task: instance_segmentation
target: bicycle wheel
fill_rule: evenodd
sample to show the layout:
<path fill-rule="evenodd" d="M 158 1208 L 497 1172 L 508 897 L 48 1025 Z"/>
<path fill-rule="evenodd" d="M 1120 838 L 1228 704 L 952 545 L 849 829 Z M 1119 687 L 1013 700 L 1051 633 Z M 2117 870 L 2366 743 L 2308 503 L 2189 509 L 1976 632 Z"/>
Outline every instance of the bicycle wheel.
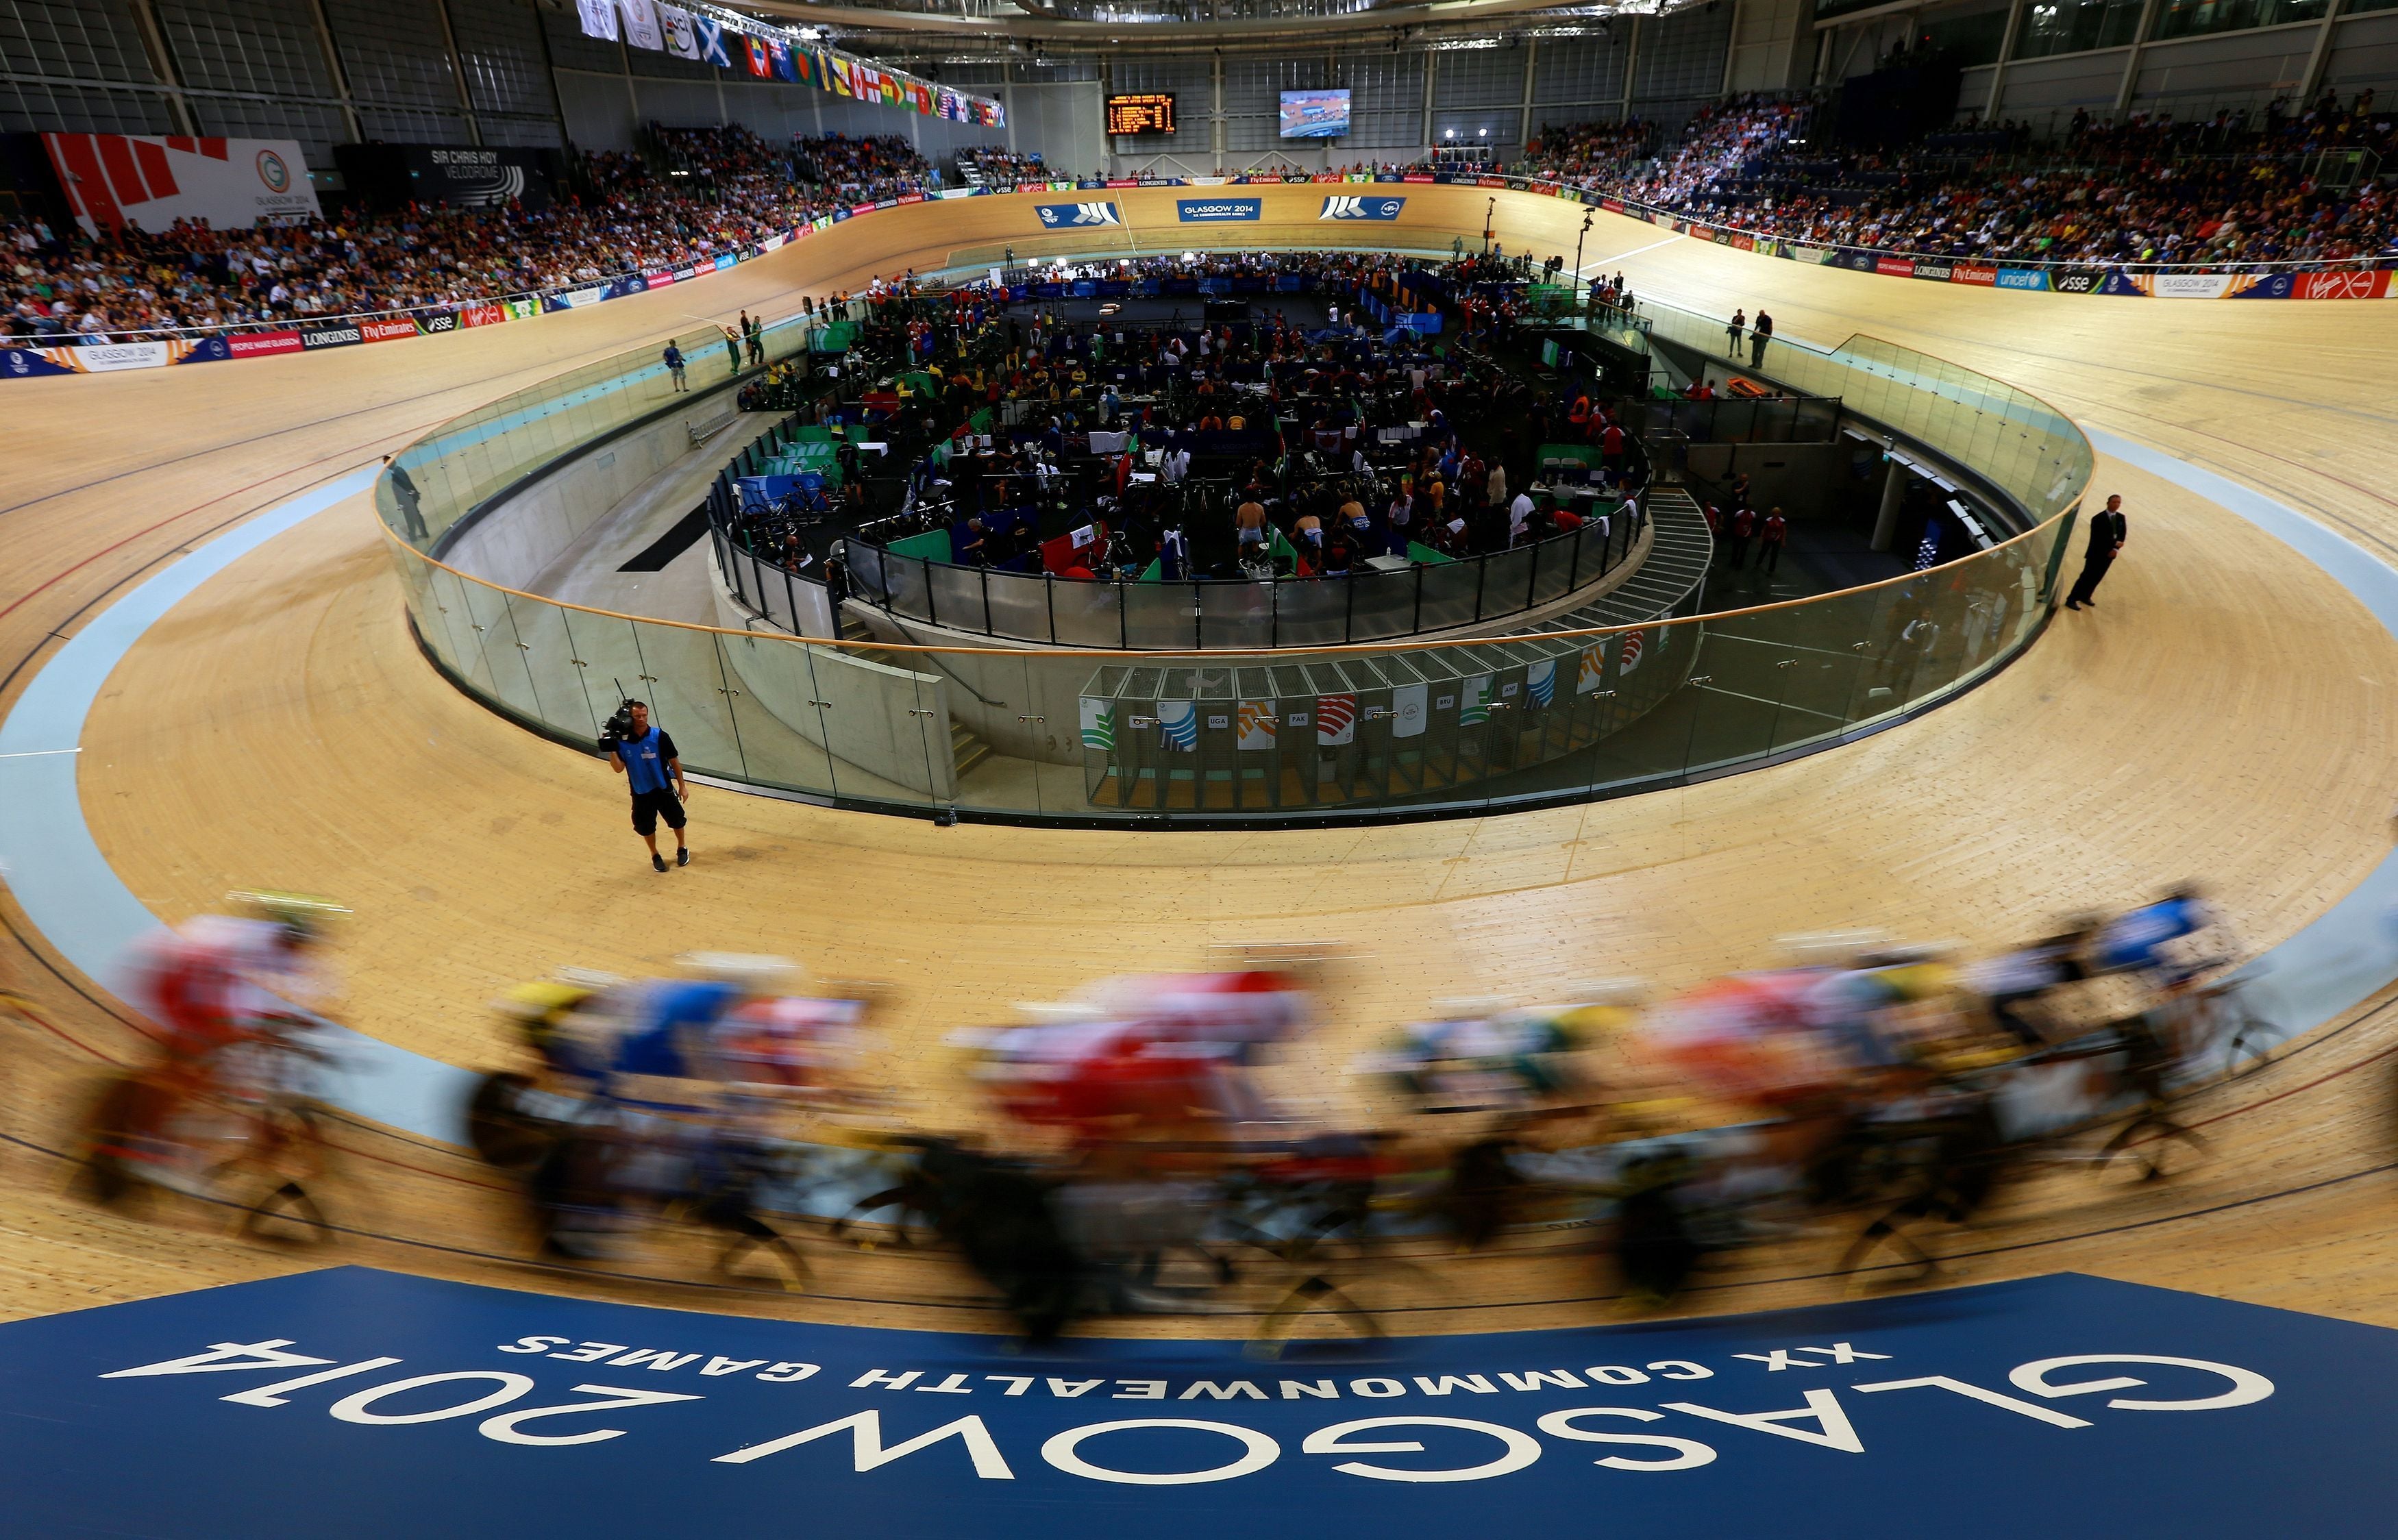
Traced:
<path fill-rule="evenodd" d="M 2243 1015 L 2225 1046 L 2225 1074 L 2227 1079 L 2237 1080 L 2253 1074 L 2271 1062 L 2279 1033 L 2269 1024 L 2252 1016 Z"/>

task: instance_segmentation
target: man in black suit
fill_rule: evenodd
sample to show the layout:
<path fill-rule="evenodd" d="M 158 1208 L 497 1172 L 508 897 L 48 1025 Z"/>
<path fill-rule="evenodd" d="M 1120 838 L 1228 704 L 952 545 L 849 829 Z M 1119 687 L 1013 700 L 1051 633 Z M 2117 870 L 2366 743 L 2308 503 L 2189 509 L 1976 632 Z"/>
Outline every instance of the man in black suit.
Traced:
<path fill-rule="evenodd" d="M 2121 495 L 2108 496 L 2105 509 L 2092 518 L 2084 566 L 2069 595 L 2066 608 L 2078 610 L 2085 605 L 2095 606 L 2095 591 L 2125 544 L 2128 529 L 2126 516 L 2121 511 Z"/>

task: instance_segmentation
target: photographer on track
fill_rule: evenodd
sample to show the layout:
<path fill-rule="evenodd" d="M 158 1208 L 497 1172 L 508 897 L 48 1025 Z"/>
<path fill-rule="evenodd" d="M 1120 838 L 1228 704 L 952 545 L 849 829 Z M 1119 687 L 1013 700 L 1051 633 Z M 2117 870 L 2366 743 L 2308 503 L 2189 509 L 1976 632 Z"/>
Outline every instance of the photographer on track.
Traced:
<path fill-rule="evenodd" d="M 664 874 L 668 868 L 657 847 L 656 824 L 662 815 L 674 835 L 677 847 L 676 865 L 687 866 L 691 861 L 684 832 L 686 823 L 683 803 L 689 792 L 672 738 L 651 723 L 646 703 L 626 697 L 603 729 L 599 746 L 609 757 L 613 772 L 626 775 L 631 794 L 632 824 L 649 849 L 654 871 Z"/>

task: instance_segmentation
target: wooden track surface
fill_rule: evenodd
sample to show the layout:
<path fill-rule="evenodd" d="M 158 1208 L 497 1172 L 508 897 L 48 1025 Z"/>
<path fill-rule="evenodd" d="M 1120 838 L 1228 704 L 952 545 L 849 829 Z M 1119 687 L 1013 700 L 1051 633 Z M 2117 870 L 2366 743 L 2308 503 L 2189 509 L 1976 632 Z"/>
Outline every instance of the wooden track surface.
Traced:
<path fill-rule="evenodd" d="M 2068 615 L 1999 678 L 1914 725 L 1795 764 L 1677 791 L 1582 808 L 1386 829 L 1232 835 L 956 829 L 703 791 L 694 805 L 695 866 L 657 878 L 623 826 L 622 792 L 594 762 L 525 734 L 451 691 L 409 643 L 390 568 L 360 499 L 266 545 L 169 613 L 112 677 L 88 724 L 80 770 L 86 811 L 104 851 L 153 911 L 178 918 L 238 883 L 335 892 L 359 912 L 343 952 L 358 1026 L 421 1051 L 475 1065 L 506 1057 L 484 1004 L 503 984 L 570 961 L 639 971 L 694 946 L 791 952 L 823 972 L 898 980 L 888 1072 L 936 1123 L 960 1117 L 937 1036 L 1098 974 L 1195 960 L 1209 941 L 1330 938 L 1355 951 L 1337 1021 L 1301 1065 L 1327 1070 L 1431 997 L 1500 989 L 1533 998 L 1591 975 L 1644 972 L 1666 989 L 1771 957 L 1776 933 L 1841 924 L 1999 945 L 2067 908 L 2120 906 L 2181 877 L 2204 877 L 2252 946 L 2270 944 L 2324 911 L 2387 853 L 2398 646 L 2327 576 L 2232 515 L 2126 466 L 2102 461 L 2094 491 L 2124 493 L 2134 537 L 2095 612 Z M 642 298 L 461 335 L 259 362 L 10 384 L 0 433 L 0 515 L 14 558 L 0 574 L 1 704 L 87 613 L 193 542 L 498 395 L 675 329 L 992 248 L 1044 248 L 1030 206 L 1060 194 L 934 204 L 845 224 L 760 262 Z M 1715 313 L 1766 303 L 1783 334 L 1831 344 L 1862 330 L 2016 382 L 2076 415 L 2264 489 L 2388 557 L 2398 552 L 2389 473 L 2398 310 L 2371 302 L 2203 304 L 1957 289 L 1760 259 L 1601 214 L 1585 259 L 1629 274 L 1637 292 Z M 2207 1215 L 1982 1258 L 1974 1278 L 2067 1266 L 2398 1323 L 2386 1218 L 2398 1188 L 2386 1172 Z M 2103 1198 L 2086 1172 L 2042 1178 L 1994 1239 L 2027 1243 L 2245 1201 L 2378 1165 L 2388 1065 L 2374 1063 L 2220 1124 L 2216 1160 L 2181 1183 Z M 0 1313 L 26 1314 L 307 1264 L 225 1242 L 200 1211 L 145 1226 L 64 1199 L 55 1162 L 19 1147 L 0 1196 Z M 359 1227 L 489 1252 L 521 1253 L 500 1204 L 459 1159 L 359 1129 Z M 1464 1331 L 1605 1319 L 1588 1261 L 1506 1257 L 1445 1268 L 1404 1326 Z M 1265 221 L 1202 232 L 1208 241 L 1447 248 L 1448 230 L 1479 231 L 1484 192 L 1413 185 L 1398 227 L 1315 223 L 1322 187 L 1264 188 Z M 10 908 L 20 975 L 44 1020 L 101 1052 L 126 1054 L 133 1038 Z M 55 1148 L 88 1056 L 27 1025 L 5 1132 Z M 2226 1112 L 2361 1063 L 2398 1039 L 2378 1018 L 2209 1103 Z M 942 1263 L 880 1257 L 829 1262 L 828 1292 L 919 1301 L 970 1295 Z M 1580 207 L 1501 194 L 1498 232 L 1509 248 L 1571 252 Z M 534 1286 L 586 1288 L 484 1261 L 357 1239 L 344 1257 Z M 1142 250 L 1179 247 L 1169 190 L 1116 193 Z M 956 1326 L 957 1312 L 806 1299 L 787 1306 L 827 1318 Z M 1823 1297 L 1821 1282 L 1729 1288 L 1700 1305 L 1741 1309 Z M 1762 1278 L 1816 1272 L 1825 1258 L 1802 1241 L 1743 1266 Z M 664 1290 L 665 1302 L 765 1307 L 759 1300 Z"/>

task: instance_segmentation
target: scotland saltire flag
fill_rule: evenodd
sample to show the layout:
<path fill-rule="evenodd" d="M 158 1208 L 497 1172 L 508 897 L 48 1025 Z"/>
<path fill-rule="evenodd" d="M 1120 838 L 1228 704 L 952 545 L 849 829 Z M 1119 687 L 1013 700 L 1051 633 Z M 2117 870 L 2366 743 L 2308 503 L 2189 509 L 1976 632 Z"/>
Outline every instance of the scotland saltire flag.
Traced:
<path fill-rule="evenodd" d="M 720 23 L 705 17 L 694 16 L 694 21 L 698 42 L 700 61 L 725 69 L 732 67 L 722 28 Z"/>

